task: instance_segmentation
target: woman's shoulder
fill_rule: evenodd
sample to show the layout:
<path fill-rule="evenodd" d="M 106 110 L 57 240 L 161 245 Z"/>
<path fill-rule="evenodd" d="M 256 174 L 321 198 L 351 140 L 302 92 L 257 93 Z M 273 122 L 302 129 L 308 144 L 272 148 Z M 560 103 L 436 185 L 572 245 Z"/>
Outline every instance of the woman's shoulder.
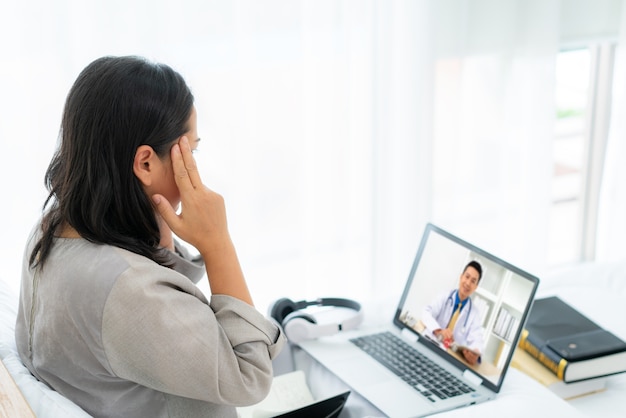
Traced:
<path fill-rule="evenodd" d="M 112 245 L 94 243 L 82 238 L 55 238 L 54 246 L 42 269 L 43 277 L 49 277 L 56 282 L 85 290 L 102 287 L 110 288 L 122 277 L 133 277 L 144 281 L 155 280 L 176 280 L 179 274 L 167 267 L 160 265 L 147 257 L 132 252 Z"/>
<path fill-rule="evenodd" d="M 45 265 L 52 264 L 67 269 L 77 269 L 83 271 L 99 271 L 111 273 L 118 275 L 127 270 L 150 271 L 158 271 L 162 274 L 172 269 L 161 265 L 147 257 L 114 245 L 108 244 L 95 243 L 83 238 L 66 238 L 56 237 L 53 249 Z"/>
<path fill-rule="evenodd" d="M 174 266 L 170 267 L 163 266 L 148 258 L 118 247 L 112 247 L 113 256 L 119 260 L 119 265 L 125 266 L 124 271 L 120 273 L 117 279 L 116 287 L 121 288 L 131 292 L 138 291 L 142 294 L 146 288 L 150 286 L 153 290 L 160 289 L 166 292 L 173 289 L 198 296 L 202 293 L 195 284 L 194 276 L 190 278 L 187 270 L 192 268 L 204 272 L 202 265 L 195 265 L 192 267 L 186 265 L 187 269 L 181 270 L 178 265 L 182 262 L 177 255 L 173 253 L 169 257 Z"/>
<path fill-rule="evenodd" d="M 56 237 L 50 253 L 41 269 L 37 274 L 52 287 L 73 289 L 77 294 L 100 294 L 100 298 L 107 298 L 110 291 L 114 286 L 122 286 L 137 290 L 152 283 L 163 283 L 166 287 L 179 288 L 195 287 L 196 276 L 200 276 L 204 271 L 203 264 L 187 260 L 175 253 L 171 254 L 173 268 L 161 265 L 147 257 L 113 245 L 95 243 L 83 238 L 72 238 Z M 39 234 L 36 228 L 31 237 L 36 239 Z"/>

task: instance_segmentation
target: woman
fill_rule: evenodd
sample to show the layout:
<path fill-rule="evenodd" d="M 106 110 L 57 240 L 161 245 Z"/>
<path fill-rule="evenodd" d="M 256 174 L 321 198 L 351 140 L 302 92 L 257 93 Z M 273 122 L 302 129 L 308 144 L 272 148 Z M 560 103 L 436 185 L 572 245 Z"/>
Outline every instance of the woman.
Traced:
<path fill-rule="evenodd" d="M 40 380 L 72 400 L 93 416 L 154 417 L 236 416 L 235 406 L 254 404 L 266 396 L 272 381 L 272 361 L 286 340 L 279 329 L 255 309 L 228 232 L 223 198 L 202 184 L 192 153 L 199 141 L 193 97 L 182 77 L 166 65 L 152 63 L 137 57 L 103 57 L 84 68 L 67 96 L 61 127 L 60 144 L 46 172 L 46 182 L 49 192 L 42 219 L 28 240 L 24 258 L 19 312 L 16 327 L 17 348 L 25 365 Z M 202 256 L 196 260 L 174 241 L 172 232 L 195 247 Z M 209 302 L 195 284 L 207 272 L 212 296 Z"/>

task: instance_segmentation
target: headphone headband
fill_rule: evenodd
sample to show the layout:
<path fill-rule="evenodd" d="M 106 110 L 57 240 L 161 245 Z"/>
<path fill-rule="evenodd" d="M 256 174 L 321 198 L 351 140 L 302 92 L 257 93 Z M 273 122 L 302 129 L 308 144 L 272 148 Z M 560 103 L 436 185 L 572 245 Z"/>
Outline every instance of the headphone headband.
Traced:
<path fill-rule="evenodd" d="M 281 298 L 274 302 L 269 309 L 269 315 L 273 318 L 281 325 L 290 341 L 296 343 L 303 340 L 332 335 L 340 331 L 353 329 L 358 327 L 361 323 L 363 319 L 363 314 L 361 310 L 361 304 L 351 299 L 339 298 L 319 298 L 313 301 L 308 301 L 304 300 L 295 302 L 287 298 Z M 343 308 L 347 308 L 355 311 L 355 315 L 348 318 L 339 323 L 331 323 L 318 325 L 314 317 L 304 312 L 298 312 L 305 309 L 310 306 L 327 306 Z"/>
<path fill-rule="evenodd" d="M 310 306 L 327 306 L 342 307 L 352 309 L 358 311 L 361 309 L 361 304 L 351 299 L 339 298 L 319 298 L 313 301 L 301 301 L 295 302 L 296 309 L 304 309 Z"/>

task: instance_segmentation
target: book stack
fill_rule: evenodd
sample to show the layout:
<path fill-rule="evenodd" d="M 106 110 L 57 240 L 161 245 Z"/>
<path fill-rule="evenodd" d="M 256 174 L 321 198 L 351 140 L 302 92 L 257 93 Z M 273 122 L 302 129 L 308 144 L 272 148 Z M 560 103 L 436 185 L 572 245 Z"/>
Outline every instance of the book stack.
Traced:
<path fill-rule="evenodd" d="M 532 356 L 524 350 L 519 347 L 515 350 L 514 356 L 511 361 L 511 366 L 521 371 L 534 379 L 563 399 L 570 399 L 604 390 L 606 384 L 607 377 L 601 377 L 569 383 L 560 380 L 557 376 Z"/>
<path fill-rule="evenodd" d="M 529 315 L 513 360 L 512 365 L 534 378 L 562 397 L 567 398 L 604 389 L 606 382 L 606 376 L 626 372 L 626 342 L 604 329 L 558 297 L 550 297 L 535 300 Z"/>

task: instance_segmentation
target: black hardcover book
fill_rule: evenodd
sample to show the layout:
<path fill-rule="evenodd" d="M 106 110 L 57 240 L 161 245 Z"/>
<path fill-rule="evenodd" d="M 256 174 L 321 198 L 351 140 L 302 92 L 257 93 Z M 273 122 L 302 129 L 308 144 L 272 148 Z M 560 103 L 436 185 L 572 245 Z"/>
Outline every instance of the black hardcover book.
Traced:
<path fill-rule="evenodd" d="M 626 343 L 616 336 L 588 318 L 558 297 L 550 297 L 535 300 L 529 315 L 519 343 L 520 347 L 537 359 L 560 379 L 566 382 L 572 382 L 619 373 L 626 372 Z"/>

